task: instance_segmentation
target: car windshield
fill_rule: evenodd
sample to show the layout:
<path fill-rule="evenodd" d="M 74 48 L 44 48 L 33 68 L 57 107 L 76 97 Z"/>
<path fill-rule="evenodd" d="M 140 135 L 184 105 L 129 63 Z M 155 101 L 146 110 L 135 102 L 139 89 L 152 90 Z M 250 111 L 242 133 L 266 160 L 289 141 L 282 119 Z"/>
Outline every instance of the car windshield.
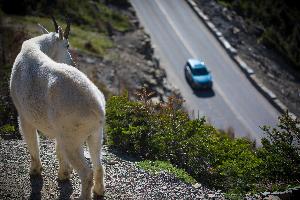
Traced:
<path fill-rule="evenodd" d="M 208 72 L 206 68 L 194 68 L 192 71 L 193 75 L 208 75 Z"/>

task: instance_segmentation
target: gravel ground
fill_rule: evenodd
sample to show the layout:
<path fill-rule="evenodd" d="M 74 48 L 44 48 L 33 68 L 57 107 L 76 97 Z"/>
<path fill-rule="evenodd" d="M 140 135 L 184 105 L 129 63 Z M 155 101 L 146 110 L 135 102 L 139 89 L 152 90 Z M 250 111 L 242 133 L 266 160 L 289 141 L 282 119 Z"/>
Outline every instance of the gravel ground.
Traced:
<path fill-rule="evenodd" d="M 41 139 L 40 143 L 41 151 L 41 158 L 43 166 L 43 170 L 42 177 L 36 177 L 30 178 L 29 173 L 29 168 L 30 162 L 25 143 L 21 140 L 1 140 L 0 153 L 0 199 L 63 199 L 78 198 L 80 191 L 80 180 L 74 171 L 70 182 L 57 182 L 57 175 L 58 163 L 55 154 L 55 145 L 53 140 Z M 120 155 L 117 152 L 104 147 L 102 160 L 106 169 L 106 174 L 105 178 L 106 186 L 106 192 L 103 199 L 225 199 L 223 195 L 219 192 L 207 189 L 199 184 L 197 188 L 183 182 L 172 175 L 162 172 L 155 174 L 149 173 L 136 167 L 134 160 L 128 156 Z M 86 157 L 89 161 L 89 154 L 85 152 Z"/>

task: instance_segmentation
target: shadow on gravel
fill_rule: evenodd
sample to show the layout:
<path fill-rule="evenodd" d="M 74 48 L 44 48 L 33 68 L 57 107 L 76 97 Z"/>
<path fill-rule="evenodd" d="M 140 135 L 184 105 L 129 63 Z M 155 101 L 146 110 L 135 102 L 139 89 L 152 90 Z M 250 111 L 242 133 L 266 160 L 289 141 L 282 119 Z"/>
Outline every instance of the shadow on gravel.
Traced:
<path fill-rule="evenodd" d="M 98 196 L 94 193 L 93 192 L 93 196 L 92 200 L 104 200 L 105 199 L 104 196 Z"/>
<path fill-rule="evenodd" d="M 125 153 L 117 149 L 113 148 L 110 148 L 107 150 L 114 154 L 121 159 L 132 162 L 140 161 L 141 159 L 138 158 L 131 155 L 128 155 L 128 153 Z"/>
<path fill-rule="evenodd" d="M 59 198 L 57 199 L 62 200 L 63 200 L 72 199 L 70 198 L 73 192 L 72 184 L 70 180 L 63 181 L 59 181 L 58 179 Z"/>
<path fill-rule="evenodd" d="M 40 200 L 41 198 L 41 192 L 43 185 L 43 180 L 42 176 L 30 176 L 31 188 L 31 192 L 30 199 L 33 200 Z"/>
<path fill-rule="evenodd" d="M 207 89 L 201 90 L 193 89 L 194 94 L 198 97 L 203 98 L 209 98 L 215 96 L 215 93 L 213 89 Z"/>

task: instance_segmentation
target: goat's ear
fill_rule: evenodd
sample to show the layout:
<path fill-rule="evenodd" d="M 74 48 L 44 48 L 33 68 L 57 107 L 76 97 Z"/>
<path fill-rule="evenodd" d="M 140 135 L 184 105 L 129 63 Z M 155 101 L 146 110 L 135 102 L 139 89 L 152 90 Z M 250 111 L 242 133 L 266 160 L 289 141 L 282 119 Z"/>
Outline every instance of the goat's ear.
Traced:
<path fill-rule="evenodd" d="M 64 36 L 62 28 L 59 26 L 58 27 L 59 39 L 62 40 L 63 40 L 63 34 Z"/>
<path fill-rule="evenodd" d="M 41 31 L 42 31 L 43 34 L 48 34 L 49 32 L 43 25 L 39 24 L 37 25 L 39 26 Z"/>

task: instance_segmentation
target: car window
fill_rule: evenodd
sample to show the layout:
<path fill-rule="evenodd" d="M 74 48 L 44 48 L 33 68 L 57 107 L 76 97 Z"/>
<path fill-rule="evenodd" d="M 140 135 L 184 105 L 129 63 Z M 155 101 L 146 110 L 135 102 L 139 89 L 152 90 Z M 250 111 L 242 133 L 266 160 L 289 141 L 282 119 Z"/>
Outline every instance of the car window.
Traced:
<path fill-rule="evenodd" d="M 192 71 L 193 75 L 207 75 L 208 73 L 207 69 L 205 68 L 194 68 Z"/>

